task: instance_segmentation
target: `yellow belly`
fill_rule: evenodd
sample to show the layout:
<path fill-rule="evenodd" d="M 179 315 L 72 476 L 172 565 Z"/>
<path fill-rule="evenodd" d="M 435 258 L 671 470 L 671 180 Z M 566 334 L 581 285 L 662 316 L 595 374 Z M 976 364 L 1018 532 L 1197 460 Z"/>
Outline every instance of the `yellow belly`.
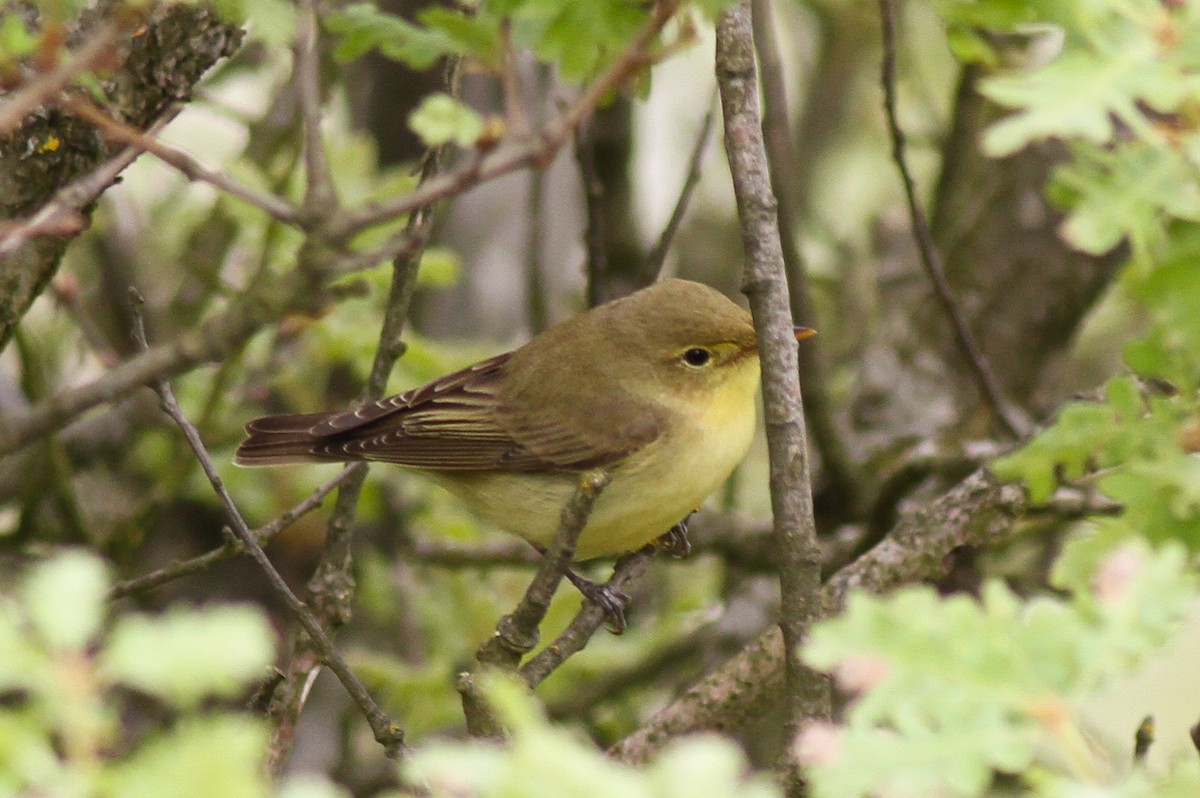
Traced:
<path fill-rule="evenodd" d="M 669 435 L 638 452 L 611 470 L 612 481 L 599 497 L 578 542 L 576 559 L 583 560 L 633 551 L 654 540 L 695 509 L 724 482 L 747 453 L 755 431 L 755 395 L 757 371 L 742 380 L 716 402 L 683 413 Z M 542 548 L 549 546 L 557 530 L 562 508 L 578 486 L 577 476 L 569 474 L 465 473 L 442 473 L 430 475 L 488 521 Z"/>

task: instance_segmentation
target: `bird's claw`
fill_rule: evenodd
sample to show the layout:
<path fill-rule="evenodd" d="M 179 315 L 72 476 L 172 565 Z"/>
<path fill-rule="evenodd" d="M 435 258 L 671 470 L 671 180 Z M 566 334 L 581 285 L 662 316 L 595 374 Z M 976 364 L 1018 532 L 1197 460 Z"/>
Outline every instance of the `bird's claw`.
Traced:
<path fill-rule="evenodd" d="M 683 559 L 689 557 L 692 551 L 692 546 L 687 534 L 688 530 L 687 517 L 673 526 L 665 533 L 654 541 L 655 548 L 668 554 L 677 559 Z"/>
<path fill-rule="evenodd" d="M 613 634 L 622 634 L 626 628 L 625 609 L 632 599 L 629 595 L 606 583 L 599 583 L 581 576 L 569 569 L 566 576 L 585 598 L 594 603 L 603 611 L 606 618 L 606 628 Z"/>

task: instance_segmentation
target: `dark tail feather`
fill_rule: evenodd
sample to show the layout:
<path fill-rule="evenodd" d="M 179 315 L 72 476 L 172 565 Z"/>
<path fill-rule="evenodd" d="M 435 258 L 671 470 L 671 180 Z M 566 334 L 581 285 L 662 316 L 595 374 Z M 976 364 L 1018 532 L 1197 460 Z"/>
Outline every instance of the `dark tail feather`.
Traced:
<path fill-rule="evenodd" d="M 332 413 L 310 413 L 268 416 L 251 420 L 245 427 L 249 437 L 239 446 L 234 456 L 234 463 L 243 466 L 259 466 L 319 462 L 341 462 L 348 458 L 329 455 L 321 439 L 313 435 L 312 430 L 317 424 L 330 417 Z"/>

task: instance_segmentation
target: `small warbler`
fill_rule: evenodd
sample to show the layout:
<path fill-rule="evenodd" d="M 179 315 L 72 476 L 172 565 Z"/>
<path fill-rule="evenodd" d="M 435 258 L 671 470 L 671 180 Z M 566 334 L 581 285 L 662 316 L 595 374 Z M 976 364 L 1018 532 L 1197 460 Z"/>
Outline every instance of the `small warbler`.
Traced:
<path fill-rule="evenodd" d="M 582 560 L 636 550 L 672 529 L 722 484 L 747 453 L 755 428 L 759 359 L 750 315 L 718 291 L 698 283 L 672 278 L 590 310 L 550 328 L 516 350 L 496 356 L 412 390 L 353 410 L 262 417 L 249 422 L 234 462 L 247 466 L 308 462 L 383 461 L 423 471 L 489 521 L 545 550 L 556 535 L 562 507 L 575 491 L 582 471 L 602 467 L 612 475 L 578 539 L 576 558 Z M 797 327 L 798 339 L 814 333 Z"/>

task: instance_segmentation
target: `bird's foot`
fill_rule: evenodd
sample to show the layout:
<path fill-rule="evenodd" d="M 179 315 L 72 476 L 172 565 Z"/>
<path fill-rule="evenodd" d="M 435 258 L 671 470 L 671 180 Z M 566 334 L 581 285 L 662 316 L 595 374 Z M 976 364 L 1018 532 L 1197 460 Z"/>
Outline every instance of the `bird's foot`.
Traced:
<path fill-rule="evenodd" d="M 631 599 L 629 595 L 606 583 L 601 583 L 585 578 L 569 568 L 566 572 L 566 577 L 579 591 L 587 599 L 599 606 L 606 616 L 606 627 L 611 633 L 619 635 L 625 631 L 626 623 L 624 611 Z"/>
<path fill-rule="evenodd" d="M 672 526 L 670 530 L 655 540 L 653 544 L 655 548 L 677 559 L 683 559 L 689 557 L 692 551 L 692 545 L 687 535 L 688 529 L 686 517 L 684 519 Z"/>

